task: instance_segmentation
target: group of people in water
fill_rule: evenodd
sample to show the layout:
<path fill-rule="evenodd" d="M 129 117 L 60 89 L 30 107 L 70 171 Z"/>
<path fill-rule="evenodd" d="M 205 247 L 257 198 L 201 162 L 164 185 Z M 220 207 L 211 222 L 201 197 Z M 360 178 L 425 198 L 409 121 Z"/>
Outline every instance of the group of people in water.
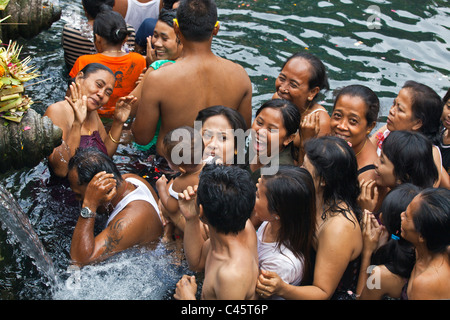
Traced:
<path fill-rule="evenodd" d="M 94 42 L 98 53 L 77 58 L 71 71 L 73 78 L 64 101 L 50 105 L 44 114 L 63 130 L 63 141 L 47 159 L 53 174 L 69 181 L 71 189 L 83 205 L 73 234 L 70 255 L 73 263 L 81 266 L 101 261 L 122 250 L 159 241 L 182 241 L 186 260 L 191 271 L 204 272 L 202 292 L 197 294 L 196 277 L 185 275 L 177 284 L 174 297 L 178 299 L 370 299 L 450 299 L 450 136 L 450 90 L 441 98 L 430 86 L 407 80 L 394 100 L 385 125 L 375 132 L 380 106 L 378 96 L 367 86 L 356 84 L 339 89 L 330 112 L 317 102 L 319 93 L 330 88 L 325 67 L 317 55 L 301 52 L 295 53 L 285 61 L 275 82 L 275 94 L 252 115 L 252 85 L 244 67 L 213 54 L 210 43 L 220 30 L 215 2 L 211 0 L 185 0 L 164 2 L 144 55 L 124 51 L 129 28 L 123 17 L 106 1 L 82 0 L 85 11 L 93 21 Z M 121 173 L 112 159 L 120 142 L 125 124 L 131 127 L 134 148 L 155 153 L 170 169 L 153 184 L 135 173 Z M 97 212 L 109 215 L 106 226 L 99 234 L 93 234 Z M 130 83 L 135 85 L 122 91 Z"/>

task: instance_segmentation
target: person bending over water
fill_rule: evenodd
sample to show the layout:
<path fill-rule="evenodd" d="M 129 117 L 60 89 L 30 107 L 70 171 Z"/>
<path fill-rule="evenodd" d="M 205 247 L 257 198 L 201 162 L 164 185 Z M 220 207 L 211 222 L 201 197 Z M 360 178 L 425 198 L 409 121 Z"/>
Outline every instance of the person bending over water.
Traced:
<path fill-rule="evenodd" d="M 97 262 L 105 259 L 116 253 L 137 245 L 148 245 L 157 240 L 162 234 L 162 223 L 158 206 L 156 193 L 146 180 L 134 174 L 127 174 L 121 175 L 111 158 L 95 148 L 79 149 L 69 162 L 69 172 L 68 176 L 71 189 L 82 204 L 82 208 L 73 234 L 70 252 L 73 263 L 81 266 Z M 94 234 L 95 217 L 97 213 L 109 214 L 109 218 L 104 229 L 98 235 Z"/>
<path fill-rule="evenodd" d="M 258 258 L 256 232 L 249 219 L 255 203 L 255 186 L 251 180 L 248 172 L 236 166 L 206 165 L 201 173 L 198 188 L 190 187 L 179 195 L 180 207 L 186 219 L 186 224 L 184 238 L 184 247 L 186 256 L 190 269 L 196 271 L 204 271 L 204 279 L 201 297 L 206 300 L 248 300 L 257 298 L 255 290 L 258 273 Z M 195 277 L 184 275 L 178 283 L 174 297 L 179 300 L 186 299 L 194 299 L 197 288 Z M 206 241 L 202 238 L 200 230 L 201 226 L 200 220 L 204 221 L 209 227 L 210 236 Z"/>
<path fill-rule="evenodd" d="M 48 158 L 50 167 L 56 176 L 66 178 L 68 171 L 68 162 L 78 148 L 94 146 L 112 158 L 118 145 L 124 124 L 130 113 L 132 104 L 137 100 L 132 96 L 121 97 L 117 102 L 111 127 L 108 134 L 97 112 L 97 110 L 109 100 L 114 88 L 115 78 L 113 72 L 106 66 L 96 63 L 92 63 L 84 67 L 77 75 L 70 87 L 70 97 L 66 97 L 64 101 L 58 102 L 49 106 L 43 115 L 50 118 L 55 125 L 62 129 L 63 133 L 61 145 L 55 149 Z"/>

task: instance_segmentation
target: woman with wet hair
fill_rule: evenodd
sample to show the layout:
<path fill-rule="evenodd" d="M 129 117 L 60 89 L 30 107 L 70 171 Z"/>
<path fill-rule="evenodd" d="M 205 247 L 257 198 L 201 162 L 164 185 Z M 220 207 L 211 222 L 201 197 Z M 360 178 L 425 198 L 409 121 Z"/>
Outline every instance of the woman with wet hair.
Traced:
<path fill-rule="evenodd" d="M 275 165 L 294 165 L 298 157 L 298 151 L 293 142 L 298 133 L 298 123 L 300 120 L 300 113 L 294 104 L 288 100 L 280 99 L 272 99 L 264 103 L 257 111 L 252 125 L 251 142 L 249 148 L 249 169 L 252 175 L 252 179 L 256 184 L 262 172 L 263 168 Z"/>
<path fill-rule="evenodd" d="M 287 284 L 275 273 L 267 273 L 260 277 L 258 286 L 264 295 L 278 295 L 286 299 L 304 300 L 347 299 L 353 299 L 351 292 L 355 293 L 360 262 L 360 255 L 362 248 L 362 236 L 359 222 L 361 213 L 357 203 L 357 199 L 360 191 L 357 176 L 357 163 L 353 151 L 343 139 L 329 136 L 311 139 L 305 143 L 305 159 L 302 166 L 312 175 L 315 184 L 316 204 L 316 228 L 312 259 L 313 263 L 313 276 L 309 284 L 298 286 Z"/>
<path fill-rule="evenodd" d="M 70 95 L 66 96 L 64 101 L 56 102 L 48 107 L 44 115 L 49 117 L 55 125 L 62 129 L 62 144 L 56 148 L 48 158 L 50 167 L 56 176 L 66 178 L 68 171 L 68 162 L 78 148 L 95 147 L 112 158 L 120 141 L 123 126 L 131 111 L 131 105 L 137 100 L 132 96 L 121 97 L 117 102 L 111 126 L 108 134 L 97 112 L 98 109 L 108 102 L 114 90 L 115 79 L 113 71 L 102 64 L 92 63 L 87 65 L 78 73 L 69 89 Z"/>
<path fill-rule="evenodd" d="M 263 275 L 269 271 L 274 272 L 285 282 L 292 285 L 300 285 L 301 281 L 307 278 L 311 269 L 310 254 L 315 232 L 315 195 L 314 182 L 310 174 L 306 169 L 293 166 L 281 166 L 275 175 L 262 176 L 257 184 L 256 201 L 254 211 L 257 217 L 263 222 L 257 230 L 258 242 L 259 263 L 263 280 Z M 257 285 L 257 292 L 261 297 L 266 298 L 263 285 L 261 291 Z"/>
<path fill-rule="evenodd" d="M 362 225 L 363 237 L 363 246 L 361 266 L 358 283 L 357 293 L 360 300 L 380 300 L 386 297 L 397 299 L 401 297 L 402 288 L 410 277 L 415 261 L 415 250 L 411 243 L 404 239 L 401 235 L 401 213 L 405 211 L 408 206 L 413 199 L 422 189 L 410 183 L 404 183 L 389 192 L 386 196 L 383 201 L 378 215 L 365 211 L 363 217 Z M 370 286 L 368 280 L 369 276 L 372 279 L 379 277 L 378 286 Z"/>
<path fill-rule="evenodd" d="M 432 144 L 425 136 L 418 132 L 400 130 L 391 132 L 384 142 L 382 148 L 381 154 L 379 158 L 375 163 L 376 181 L 377 186 L 386 187 L 392 189 L 403 183 L 411 183 L 422 188 L 432 187 L 437 181 L 439 176 L 438 171 L 433 160 Z"/>
<path fill-rule="evenodd" d="M 413 300 L 431 300 L 450 299 L 450 254 L 449 250 L 450 246 L 450 190 L 442 188 L 427 188 L 415 197 L 405 211 L 401 216 L 401 236 L 405 239 L 413 244 L 416 250 L 416 262 L 408 282 L 404 287 L 402 298 Z"/>
<path fill-rule="evenodd" d="M 430 87 L 414 81 L 407 81 L 399 92 L 389 112 L 386 125 L 379 129 L 378 132 L 371 137 L 372 142 L 378 147 L 377 153 L 380 154 L 383 142 L 391 132 L 401 130 L 414 131 L 422 133 L 433 145 L 433 156 L 435 164 L 438 169 L 439 177 L 434 186 L 438 186 L 450 188 L 450 179 L 447 173 L 443 168 L 442 156 L 439 149 L 439 135 L 440 121 L 443 110 L 443 106 L 442 101 L 438 94 Z"/>

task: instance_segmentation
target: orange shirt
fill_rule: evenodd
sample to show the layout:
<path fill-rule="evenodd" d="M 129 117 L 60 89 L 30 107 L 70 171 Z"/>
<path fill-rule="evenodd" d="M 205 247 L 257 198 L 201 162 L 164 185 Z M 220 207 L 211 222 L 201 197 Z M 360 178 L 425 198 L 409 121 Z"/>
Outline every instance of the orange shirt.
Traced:
<path fill-rule="evenodd" d="M 101 107 L 98 112 L 101 117 L 112 117 L 114 113 L 116 103 L 119 98 L 127 95 L 135 88 L 135 84 L 144 68 L 146 67 L 146 62 L 144 56 L 133 52 L 132 52 L 120 57 L 112 57 L 104 55 L 100 53 L 80 56 L 76 61 L 69 75 L 73 78 L 89 63 L 100 63 L 110 68 L 114 72 L 116 79 L 114 90 L 107 104 Z"/>

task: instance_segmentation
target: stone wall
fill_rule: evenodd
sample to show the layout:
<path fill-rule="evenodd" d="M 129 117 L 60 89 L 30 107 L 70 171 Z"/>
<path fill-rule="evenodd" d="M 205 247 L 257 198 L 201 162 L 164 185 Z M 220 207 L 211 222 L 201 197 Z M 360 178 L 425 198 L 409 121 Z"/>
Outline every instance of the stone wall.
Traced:
<path fill-rule="evenodd" d="M 52 24 L 54 22 L 59 20 L 61 16 L 61 9 L 58 5 L 54 5 L 50 0 L 10 0 L 5 9 L 0 11 L 0 20 L 10 15 L 12 16 L 0 23 L 0 38 L 4 43 L 8 43 L 9 40 L 14 40 L 20 37 L 27 38 L 31 38 L 37 35 L 43 30 L 48 29 Z"/>

